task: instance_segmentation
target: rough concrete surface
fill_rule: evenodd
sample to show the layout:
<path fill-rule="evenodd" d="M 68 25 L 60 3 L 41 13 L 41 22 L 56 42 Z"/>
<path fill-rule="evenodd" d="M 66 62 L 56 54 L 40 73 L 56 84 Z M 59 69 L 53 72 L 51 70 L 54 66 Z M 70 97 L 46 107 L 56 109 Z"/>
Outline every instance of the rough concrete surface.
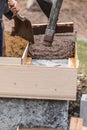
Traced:
<path fill-rule="evenodd" d="M 80 108 L 80 116 L 83 120 L 83 125 L 86 126 L 87 126 L 87 94 L 83 94 L 81 99 Z"/>
<path fill-rule="evenodd" d="M 33 44 L 29 44 L 28 55 L 29 56 L 33 58 L 34 59 L 45 59 L 49 60 L 54 59 L 64 59 L 71 58 L 75 56 L 75 43 L 76 37 L 75 39 L 75 34 L 71 33 L 69 33 L 57 34 L 59 33 L 55 34 L 54 39 L 51 46 L 51 43 L 44 41 L 44 35 L 35 35 L 34 39 L 35 43 Z"/>
<path fill-rule="evenodd" d="M 33 127 L 41 127 L 56 128 L 61 127 L 59 128 L 64 128 L 66 130 L 68 125 L 68 102 L 66 101 L 59 101 L 37 100 L 33 100 L 15 99 L 5 99 L 1 98 L 0 101 L 0 130 L 15 130 L 19 124 L 20 127 L 30 128 Z"/>

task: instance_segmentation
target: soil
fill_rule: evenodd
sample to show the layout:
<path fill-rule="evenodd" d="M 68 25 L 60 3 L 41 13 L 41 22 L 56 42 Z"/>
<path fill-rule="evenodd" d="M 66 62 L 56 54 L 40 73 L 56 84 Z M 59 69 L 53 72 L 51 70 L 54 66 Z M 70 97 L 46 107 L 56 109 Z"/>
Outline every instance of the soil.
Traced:
<path fill-rule="evenodd" d="M 77 86 L 77 96 L 76 101 L 70 101 L 69 106 L 69 119 L 71 116 L 78 117 L 80 116 L 80 105 L 82 94 L 87 94 L 87 75 L 79 74 L 78 73 Z"/>
<path fill-rule="evenodd" d="M 75 37 L 72 35 L 68 35 L 68 37 L 66 33 L 66 35 L 60 35 L 56 34 L 54 38 L 54 42 L 53 40 L 52 45 L 49 46 L 49 43 L 45 42 L 44 39 L 44 35 L 36 35 L 35 38 L 35 42 L 34 44 L 30 44 L 29 49 L 29 56 L 35 59 L 65 59 L 69 58 L 74 57 L 75 51 Z"/>
<path fill-rule="evenodd" d="M 29 41 L 27 41 L 22 38 L 18 36 L 11 36 L 10 32 L 5 32 L 5 38 L 6 52 L 6 56 L 9 57 L 21 57 L 28 42 Z"/>
<path fill-rule="evenodd" d="M 74 0 L 76 1 L 70 0 L 64 0 L 63 3 L 60 13 L 59 18 L 59 22 L 74 22 L 74 27 L 77 32 L 77 37 L 80 38 L 86 38 L 87 40 L 87 0 Z M 48 23 L 48 19 L 47 18 L 40 9 L 39 6 L 35 5 L 30 9 L 32 10 L 27 10 L 25 5 L 24 2 L 26 3 L 27 0 L 18 0 L 21 5 L 22 3 L 21 10 L 22 11 L 20 11 L 22 15 L 26 16 L 27 18 L 31 20 L 32 24 L 35 23 L 35 24 L 37 23 L 41 24 L 39 23 Z M 9 23 L 9 20 L 4 17 L 5 21 L 4 20 L 5 25 L 5 29 L 8 31 L 9 30 L 11 30 L 11 28 L 14 24 L 13 20 L 12 19 Z"/>

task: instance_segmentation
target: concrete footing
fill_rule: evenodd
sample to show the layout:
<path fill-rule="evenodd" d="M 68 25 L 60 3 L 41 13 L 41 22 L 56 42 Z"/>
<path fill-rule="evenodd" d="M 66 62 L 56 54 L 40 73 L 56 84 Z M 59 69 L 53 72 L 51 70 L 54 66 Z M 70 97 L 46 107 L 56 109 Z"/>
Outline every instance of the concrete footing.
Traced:
<path fill-rule="evenodd" d="M 14 130 L 18 127 L 17 126 L 28 128 L 35 127 L 40 127 L 57 128 L 64 128 L 62 129 L 66 130 L 68 126 L 68 102 L 66 101 L 59 101 L 37 100 L 33 100 L 15 99 L 0 99 L 0 130 Z"/>
<path fill-rule="evenodd" d="M 80 117 L 83 118 L 83 125 L 86 126 L 87 126 L 87 94 L 83 94 L 81 99 L 80 110 Z"/>

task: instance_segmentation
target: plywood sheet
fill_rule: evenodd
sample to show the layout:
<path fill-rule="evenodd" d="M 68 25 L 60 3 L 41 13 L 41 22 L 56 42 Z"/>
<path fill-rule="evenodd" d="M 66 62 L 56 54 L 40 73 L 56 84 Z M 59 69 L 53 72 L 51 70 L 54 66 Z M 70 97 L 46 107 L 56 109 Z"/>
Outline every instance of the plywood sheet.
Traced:
<path fill-rule="evenodd" d="M 21 59 L 21 64 L 25 64 L 26 58 L 27 58 L 28 50 L 29 43 L 28 43 L 25 49 Z"/>
<path fill-rule="evenodd" d="M 75 100 L 76 98 L 76 87 L 77 73 L 77 69 L 73 68 L 74 69 L 70 68 L 49 67 L 31 66 L 0 66 L 0 75 L 1 73 L 0 82 L 0 97 L 10 97 L 25 98 L 42 99 L 49 99 L 66 100 Z"/>

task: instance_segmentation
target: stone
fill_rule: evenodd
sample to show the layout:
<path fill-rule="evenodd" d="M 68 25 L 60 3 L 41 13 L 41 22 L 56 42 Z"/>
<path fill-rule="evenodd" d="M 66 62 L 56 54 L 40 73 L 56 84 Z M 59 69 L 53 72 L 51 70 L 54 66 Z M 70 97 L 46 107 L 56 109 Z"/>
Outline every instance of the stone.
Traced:
<path fill-rule="evenodd" d="M 68 126 L 68 102 L 66 101 L 43 100 L 39 100 L 21 99 L 9 99 L 1 98 L 0 101 L 0 130 L 14 130 L 19 126 L 23 128 L 41 127 L 54 128 L 64 128 L 62 129 L 66 130 Z"/>
<path fill-rule="evenodd" d="M 83 125 L 86 126 L 87 126 L 87 94 L 83 94 L 81 99 L 80 110 L 80 116 L 83 120 Z"/>

